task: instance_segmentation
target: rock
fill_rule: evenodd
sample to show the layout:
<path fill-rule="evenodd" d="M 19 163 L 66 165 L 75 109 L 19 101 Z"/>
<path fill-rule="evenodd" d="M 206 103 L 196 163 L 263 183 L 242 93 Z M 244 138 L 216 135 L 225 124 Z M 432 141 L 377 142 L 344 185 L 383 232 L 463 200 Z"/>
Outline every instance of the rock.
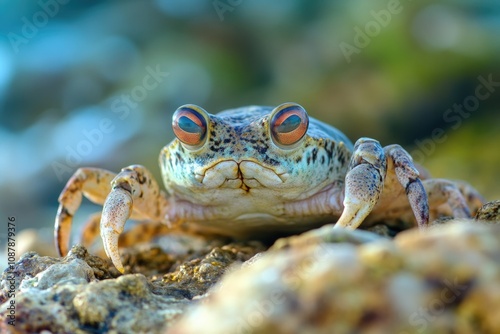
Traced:
<path fill-rule="evenodd" d="M 405 231 L 397 235 L 393 241 L 382 239 L 356 246 L 349 243 L 305 245 L 265 253 L 250 264 L 224 277 L 213 293 L 202 303 L 191 309 L 168 333 L 412 333 L 499 333 L 500 328 L 496 312 L 500 307 L 500 226 L 467 221 L 454 221 L 444 225 L 434 227 L 423 233 L 417 230 Z"/>
<path fill-rule="evenodd" d="M 377 232 L 371 232 L 359 229 L 354 230 L 344 229 L 333 229 L 334 225 L 328 224 L 316 229 L 308 231 L 299 235 L 278 239 L 269 250 L 277 250 L 291 247 L 294 248 L 298 248 L 313 244 L 324 243 L 347 243 L 357 245 L 372 242 L 376 240 L 387 240 L 384 235 L 382 235 Z"/>
<path fill-rule="evenodd" d="M 479 209 L 475 217 L 476 220 L 494 222 L 500 222 L 500 200 L 489 202 L 488 202 Z"/>
<path fill-rule="evenodd" d="M 65 258 L 42 257 L 33 252 L 27 253 L 17 262 L 12 270 L 8 269 L 2 274 L 0 300 L 1 306 L 0 321 L 0 333 L 32 333 L 47 330 L 53 333 L 94 333 L 99 332 L 134 333 L 162 333 L 183 313 L 186 307 L 202 299 L 209 288 L 216 283 L 230 265 L 243 262 L 265 249 L 263 245 L 257 242 L 237 242 L 224 245 L 219 240 L 206 241 L 203 247 L 175 256 L 163 252 L 159 247 L 152 245 L 134 247 L 124 250 L 124 258 L 130 271 L 142 273 L 121 276 L 109 261 L 90 255 L 82 246 L 75 246 Z M 7 308 L 13 301 L 15 306 L 15 326 L 8 325 L 9 313 Z"/>
<path fill-rule="evenodd" d="M 259 243 L 255 242 L 251 242 L 247 245 L 235 244 L 231 244 L 213 248 L 204 258 L 196 258 L 181 265 L 177 271 L 164 275 L 161 281 L 169 286 L 181 290 L 187 298 L 192 298 L 203 294 L 216 283 L 229 266 L 234 263 L 240 264 L 249 259 L 259 251 L 264 251 L 265 248 Z"/>

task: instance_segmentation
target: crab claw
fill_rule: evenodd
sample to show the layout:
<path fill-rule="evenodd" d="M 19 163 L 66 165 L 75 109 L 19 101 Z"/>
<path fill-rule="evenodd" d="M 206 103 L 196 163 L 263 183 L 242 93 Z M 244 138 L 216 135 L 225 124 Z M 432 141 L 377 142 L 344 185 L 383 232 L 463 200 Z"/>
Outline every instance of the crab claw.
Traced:
<path fill-rule="evenodd" d="M 105 251 L 107 255 L 112 261 L 115 267 L 122 273 L 124 273 L 124 269 L 120 257 L 118 242 L 119 236 L 123 231 L 125 223 L 131 214 L 133 201 L 132 196 L 130 192 L 120 187 L 115 187 L 107 197 L 103 208 L 100 226 L 101 233 L 101 237 L 103 241 Z"/>

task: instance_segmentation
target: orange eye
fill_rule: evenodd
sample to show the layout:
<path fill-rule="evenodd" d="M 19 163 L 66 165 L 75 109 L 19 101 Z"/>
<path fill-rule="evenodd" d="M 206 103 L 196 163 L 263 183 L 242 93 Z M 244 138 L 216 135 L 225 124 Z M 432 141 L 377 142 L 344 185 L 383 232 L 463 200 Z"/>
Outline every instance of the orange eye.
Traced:
<path fill-rule="evenodd" d="M 207 132 L 207 123 L 205 115 L 208 114 L 201 108 L 194 105 L 185 105 L 178 108 L 174 114 L 173 117 L 172 125 L 174 133 L 179 140 L 186 145 L 194 147 L 199 147 L 204 143 Z"/>
<path fill-rule="evenodd" d="M 271 132 L 273 139 L 278 146 L 289 146 L 298 142 L 303 138 L 307 131 L 309 123 L 308 115 L 304 108 L 297 104 L 291 103 L 286 103 L 279 106 L 273 111 L 270 126 Z"/>

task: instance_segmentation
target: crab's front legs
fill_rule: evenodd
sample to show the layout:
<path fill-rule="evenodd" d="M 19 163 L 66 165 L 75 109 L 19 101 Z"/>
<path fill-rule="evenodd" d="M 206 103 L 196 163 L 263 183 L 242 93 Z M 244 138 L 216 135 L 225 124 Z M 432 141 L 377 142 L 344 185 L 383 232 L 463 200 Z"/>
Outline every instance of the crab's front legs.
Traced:
<path fill-rule="evenodd" d="M 100 229 L 105 251 L 108 256 L 119 271 L 123 273 L 124 269 L 120 257 L 118 246 L 118 239 L 123 230 L 126 220 L 133 214 L 133 218 L 140 219 L 147 219 L 165 223 L 169 223 L 166 219 L 167 202 L 164 195 L 160 190 L 158 185 L 149 171 L 141 165 L 133 165 L 123 169 L 111 182 L 111 191 L 105 201 L 101 218 Z"/>
<path fill-rule="evenodd" d="M 116 174 L 106 170 L 95 168 L 79 168 L 69 180 L 61 193 L 58 200 L 60 204 L 58 210 L 55 221 L 54 237 L 57 250 L 61 256 L 65 256 L 68 252 L 68 246 L 73 218 L 79 207 L 84 196 L 96 204 L 103 204 L 106 196 L 110 191 L 110 184 Z"/>
<path fill-rule="evenodd" d="M 429 218 L 429 210 L 426 192 L 419 178 L 419 174 L 407 152 L 398 145 L 389 146 L 384 149 L 377 141 L 367 138 L 361 138 L 356 142 L 346 178 L 345 183 L 344 208 L 343 212 L 335 227 L 346 227 L 354 229 L 358 227 L 371 212 L 378 201 L 383 190 L 387 169 L 387 162 L 389 158 L 399 182 L 404 188 L 413 211 L 420 227 L 426 226 Z"/>

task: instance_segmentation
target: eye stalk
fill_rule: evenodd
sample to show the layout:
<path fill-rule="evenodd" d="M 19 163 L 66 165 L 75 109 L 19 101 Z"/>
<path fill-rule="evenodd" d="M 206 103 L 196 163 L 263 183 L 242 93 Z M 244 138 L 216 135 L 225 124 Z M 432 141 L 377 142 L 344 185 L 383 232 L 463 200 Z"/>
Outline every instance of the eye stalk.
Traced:
<path fill-rule="evenodd" d="M 292 148 L 303 138 L 307 131 L 309 123 L 309 119 L 307 113 L 303 107 L 294 103 L 285 103 L 275 108 L 271 114 L 270 129 L 273 141 L 280 147 L 285 149 Z"/>
<path fill-rule="evenodd" d="M 205 142 L 207 135 L 207 125 L 208 113 L 203 109 L 195 105 L 183 105 L 176 110 L 173 116 L 172 122 L 172 126 L 175 136 L 189 149 L 196 149 L 202 146 Z"/>

